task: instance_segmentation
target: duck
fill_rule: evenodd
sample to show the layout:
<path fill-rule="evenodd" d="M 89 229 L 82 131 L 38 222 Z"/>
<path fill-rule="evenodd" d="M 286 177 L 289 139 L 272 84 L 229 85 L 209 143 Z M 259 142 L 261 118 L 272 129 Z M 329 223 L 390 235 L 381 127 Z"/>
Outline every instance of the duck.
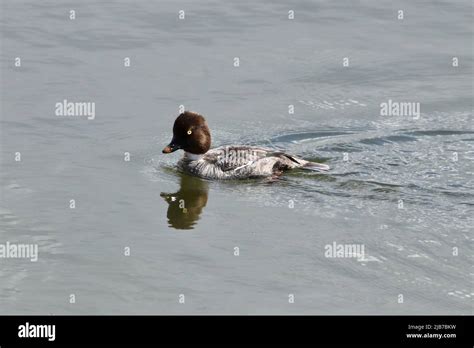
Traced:
<path fill-rule="evenodd" d="M 196 112 L 184 111 L 176 118 L 173 127 L 173 134 L 171 142 L 163 148 L 162 153 L 169 154 L 182 149 L 185 155 L 179 160 L 177 166 L 180 171 L 205 179 L 216 180 L 250 179 L 257 178 L 277 178 L 286 171 L 298 168 L 321 172 L 326 172 L 331 168 L 327 165 L 306 160 L 288 153 L 264 147 L 245 145 L 225 145 L 211 149 L 211 133 L 205 118 Z"/>

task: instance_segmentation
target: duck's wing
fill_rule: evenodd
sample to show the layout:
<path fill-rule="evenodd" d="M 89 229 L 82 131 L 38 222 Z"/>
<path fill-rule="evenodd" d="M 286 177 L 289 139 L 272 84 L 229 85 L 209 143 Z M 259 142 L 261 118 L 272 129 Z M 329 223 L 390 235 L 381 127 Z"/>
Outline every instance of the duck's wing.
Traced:
<path fill-rule="evenodd" d="M 205 154 L 203 159 L 211 163 L 212 163 L 224 172 L 242 170 L 251 166 L 261 159 L 272 156 L 276 153 L 269 149 L 250 146 L 230 145 L 232 146 L 224 146 L 210 150 Z"/>

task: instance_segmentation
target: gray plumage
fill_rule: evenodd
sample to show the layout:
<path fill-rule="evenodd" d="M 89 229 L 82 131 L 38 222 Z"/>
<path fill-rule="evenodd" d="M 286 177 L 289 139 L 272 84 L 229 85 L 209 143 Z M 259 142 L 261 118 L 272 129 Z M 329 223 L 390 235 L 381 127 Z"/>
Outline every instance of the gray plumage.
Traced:
<path fill-rule="evenodd" d="M 291 155 L 265 148 L 239 145 L 232 145 L 230 146 L 224 146 L 209 150 L 204 155 L 194 155 L 186 153 L 184 157 L 178 162 L 178 166 L 181 170 L 203 178 L 212 179 L 240 179 L 247 178 L 266 177 L 280 175 L 283 171 L 296 168 L 304 168 L 319 171 L 324 171 L 330 168 L 326 165 L 307 161 Z"/>

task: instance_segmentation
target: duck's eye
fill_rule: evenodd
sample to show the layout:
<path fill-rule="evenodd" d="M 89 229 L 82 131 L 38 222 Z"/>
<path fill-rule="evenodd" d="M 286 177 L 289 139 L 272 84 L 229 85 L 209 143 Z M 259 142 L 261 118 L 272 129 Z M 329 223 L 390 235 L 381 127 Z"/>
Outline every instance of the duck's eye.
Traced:
<path fill-rule="evenodd" d="M 192 130 L 191 129 L 187 131 L 187 134 L 190 135 L 192 134 Z"/>

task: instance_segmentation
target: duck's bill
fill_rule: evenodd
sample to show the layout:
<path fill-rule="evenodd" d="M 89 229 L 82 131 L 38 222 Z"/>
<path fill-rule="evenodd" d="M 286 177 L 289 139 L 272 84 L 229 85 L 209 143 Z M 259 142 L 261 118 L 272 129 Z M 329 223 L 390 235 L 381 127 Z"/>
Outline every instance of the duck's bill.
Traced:
<path fill-rule="evenodd" d="M 168 145 L 162 150 L 162 153 L 171 153 L 175 151 L 180 149 L 181 147 L 179 145 L 172 142 Z"/>

